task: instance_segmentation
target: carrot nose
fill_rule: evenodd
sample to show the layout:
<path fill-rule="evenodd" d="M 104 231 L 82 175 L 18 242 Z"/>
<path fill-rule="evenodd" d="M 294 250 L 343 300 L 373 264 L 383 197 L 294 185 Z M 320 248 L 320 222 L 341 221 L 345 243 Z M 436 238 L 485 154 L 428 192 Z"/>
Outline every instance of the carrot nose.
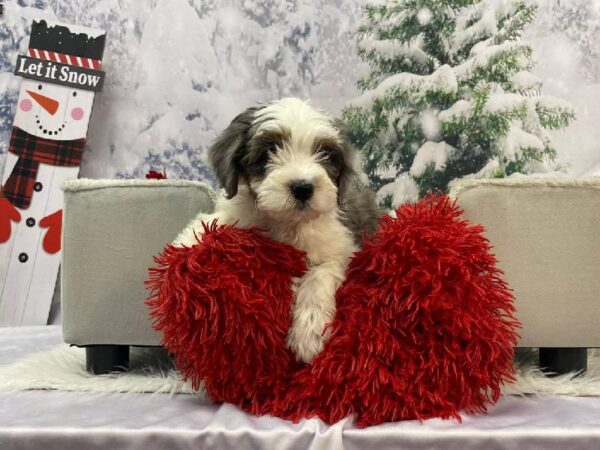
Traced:
<path fill-rule="evenodd" d="M 28 90 L 27 92 L 40 106 L 46 110 L 49 114 L 54 115 L 58 109 L 59 105 L 59 102 L 49 97 Z"/>

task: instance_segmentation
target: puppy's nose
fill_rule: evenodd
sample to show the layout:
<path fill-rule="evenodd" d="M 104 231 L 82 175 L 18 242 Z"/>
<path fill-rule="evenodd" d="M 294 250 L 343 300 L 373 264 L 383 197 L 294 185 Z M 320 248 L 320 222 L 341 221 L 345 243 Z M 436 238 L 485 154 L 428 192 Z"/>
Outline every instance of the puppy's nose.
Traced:
<path fill-rule="evenodd" d="M 314 191 L 314 187 L 312 183 L 306 180 L 298 180 L 293 182 L 290 186 L 290 190 L 294 198 L 302 202 L 306 202 L 308 200 L 312 197 Z"/>

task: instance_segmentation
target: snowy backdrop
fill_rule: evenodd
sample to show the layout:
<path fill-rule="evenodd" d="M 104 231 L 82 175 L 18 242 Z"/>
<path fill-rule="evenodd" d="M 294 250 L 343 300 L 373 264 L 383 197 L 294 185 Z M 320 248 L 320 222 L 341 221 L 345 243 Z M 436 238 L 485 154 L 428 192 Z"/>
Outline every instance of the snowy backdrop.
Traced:
<path fill-rule="evenodd" d="M 206 148 L 212 139 L 242 109 L 257 102 L 289 95 L 313 98 L 313 103 L 337 115 L 358 92 L 354 83 L 366 69 L 357 56 L 352 31 L 362 14 L 363 0 L 35 0 L 4 0 L 5 12 L 0 21 L 0 170 L 4 162 L 20 80 L 12 75 L 17 53 L 26 50 L 31 20 L 43 18 L 106 29 L 108 33 L 103 69 L 108 72 L 104 91 L 96 97 L 82 173 L 85 177 L 142 177 L 149 169 L 166 170 L 169 177 L 214 180 L 205 165 Z M 533 46 L 538 61 L 533 72 L 544 82 L 544 92 L 570 101 L 576 109 L 577 119 L 566 131 L 555 132 L 553 136 L 561 165 L 573 176 L 600 174 L 600 0 L 539 0 L 538 18 L 525 37 Z"/>

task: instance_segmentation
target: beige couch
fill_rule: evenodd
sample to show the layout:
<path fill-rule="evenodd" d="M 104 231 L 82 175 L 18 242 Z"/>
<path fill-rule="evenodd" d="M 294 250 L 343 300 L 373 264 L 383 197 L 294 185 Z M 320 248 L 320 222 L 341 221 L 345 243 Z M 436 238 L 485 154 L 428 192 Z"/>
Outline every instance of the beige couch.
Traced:
<path fill-rule="evenodd" d="M 585 367 L 587 347 L 600 347 L 600 179 L 562 180 L 520 178 L 505 180 L 483 180 L 463 181 L 453 185 L 451 193 L 465 210 L 465 218 L 484 225 L 508 281 L 515 293 L 518 317 L 523 325 L 519 347 L 541 347 L 541 363 L 558 372 Z M 147 294 L 143 284 L 154 255 L 170 242 L 198 211 L 211 212 L 214 206 L 215 195 L 205 184 L 174 180 L 73 180 L 64 185 L 65 198 L 62 277 L 63 338 L 68 343 L 86 347 L 89 371 L 103 372 L 117 365 L 126 365 L 129 346 L 159 346 L 160 336 L 152 330 L 144 303 Z"/>
<path fill-rule="evenodd" d="M 99 374 L 128 364 L 129 346 L 159 346 L 161 336 L 152 329 L 144 303 L 147 293 L 144 284 L 154 256 L 181 231 L 198 212 L 212 212 L 216 196 L 206 183 L 177 180 L 95 180 L 79 179 L 64 183 L 63 244 L 61 278 L 61 297 L 63 336 L 65 342 L 86 348 L 88 370 Z"/>

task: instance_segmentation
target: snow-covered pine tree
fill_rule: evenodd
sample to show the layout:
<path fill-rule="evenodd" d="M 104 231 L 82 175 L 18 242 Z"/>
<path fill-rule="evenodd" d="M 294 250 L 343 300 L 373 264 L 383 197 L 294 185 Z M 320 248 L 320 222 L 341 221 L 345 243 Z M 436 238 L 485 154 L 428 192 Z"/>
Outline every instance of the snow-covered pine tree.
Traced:
<path fill-rule="evenodd" d="M 370 66 L 369 74 L 358 82 L 362 93 L 342 112 L 355 145 L 363 151 L 365 170 L 383 203 L 392 206 L 416 199 L 430 190 L 446 189 L 450 180 L 470 175 L 478 177 L 503 177 L 516 172 L 529 173 L 541 170 L 544 162 L 552 161 L 555 153 L 546 130 L 563 128 L 575 117 L 572 107 L 563 100 L 541 95 L 541 81 L 529 71 L 533 65 L 532 48 L 520 39 L 521 32 L 534 18 L 536 6 L 520 1 L 502 3 L 474 0 L 391 0 L 383 4 L 366 5 L 366 17 L 357 30 L 359 54 Z"/>

